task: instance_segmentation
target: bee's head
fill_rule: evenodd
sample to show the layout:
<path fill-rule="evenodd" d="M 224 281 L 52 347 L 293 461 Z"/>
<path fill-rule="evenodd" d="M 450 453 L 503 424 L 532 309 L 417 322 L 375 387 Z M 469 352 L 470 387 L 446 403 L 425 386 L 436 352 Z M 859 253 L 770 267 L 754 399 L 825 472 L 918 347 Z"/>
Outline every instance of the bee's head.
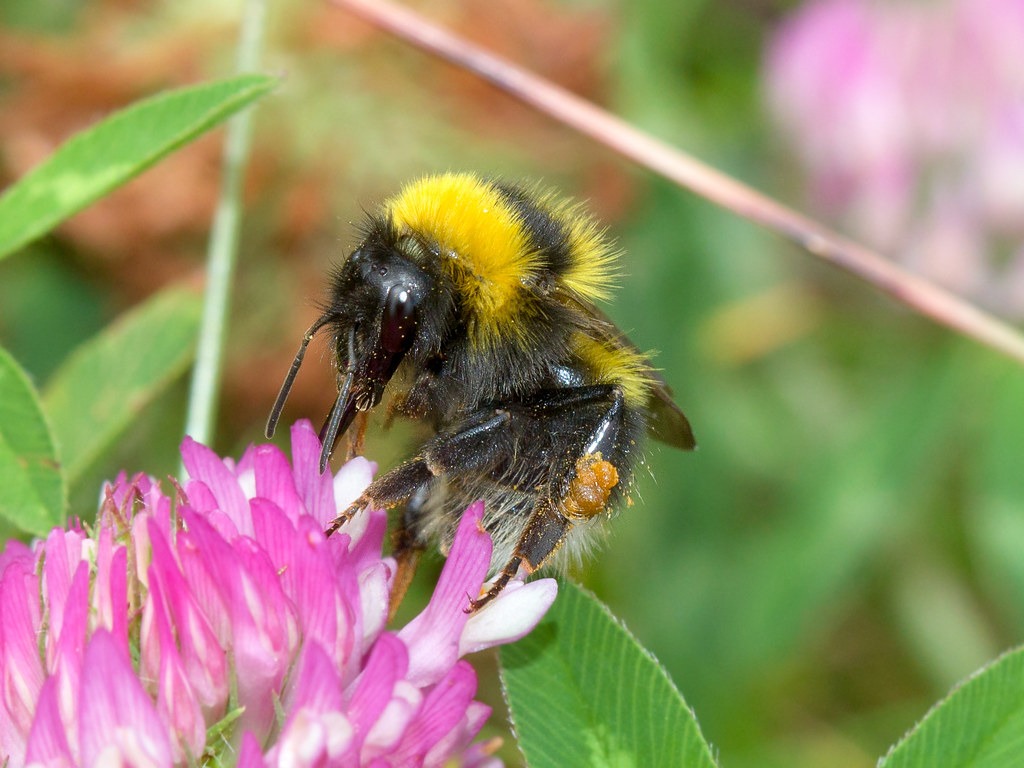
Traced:
<path fill-rule="evenodd" d="M 397 250 L 365 245 L 354 251 L 336 274 L 332 286 L 328 323 L 333 333 L 337 365 L 341 377 L 353 376 L 350 395 L 356 410 L 368 410 L 377 405 L 387 384 L 416 338 L 419 325 L 419 309 L 430 287 L 426 273 Z"/>
<path fill-rule="evenodd" d="M 369 410 L 379 403 L 385 387 L 416 340 L 421 306 L 430 286 L 428 275 L 397 249 L 369 239 L 355 250 L 333 276 L 330 300 L 325 312 L 307 332 L 279 394 L 267 425 L 267 436 L 272 435 L 309 341 L 325 325 L 332 331 L 338 374 L 338 395 L 321 433 L 323 445 L 320 470 L 324 471 L 335 442 L 348 428 L 357 411 Z"/>

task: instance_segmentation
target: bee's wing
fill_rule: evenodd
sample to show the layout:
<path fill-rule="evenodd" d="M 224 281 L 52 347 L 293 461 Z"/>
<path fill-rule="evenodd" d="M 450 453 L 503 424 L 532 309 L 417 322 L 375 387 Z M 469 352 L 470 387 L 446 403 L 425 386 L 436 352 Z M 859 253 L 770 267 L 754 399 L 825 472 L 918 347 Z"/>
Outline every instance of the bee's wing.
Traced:
<path fill-rule="evenodd" d="M 686 416 L 673 400 L 671 390 L 652 369 L 651 374 L 654 385 L 648 403 L 648 431 L 651 436 L 668 445 L 684 450 L 693 450 L 697 444 L 690 424 Z"/>
<path fill-rule="evenodd" d="M 648 361 L 647 375 L 651 383 L 651 393 L 646 406 L 648 417 L 648 433 L 660 442 L 684 450 L 692 450 L 697 446 L 690 423 L 684 413 L 674 401 L 670 387 Z M 575 299 L 565 299 L 566 303 L 571 303 L 586 319 L 586 328 L 594 337 L 611 345 L 626 348 L 646 359 L 646 354 L 640 351 L 624 333 L 595 305 Z"/>

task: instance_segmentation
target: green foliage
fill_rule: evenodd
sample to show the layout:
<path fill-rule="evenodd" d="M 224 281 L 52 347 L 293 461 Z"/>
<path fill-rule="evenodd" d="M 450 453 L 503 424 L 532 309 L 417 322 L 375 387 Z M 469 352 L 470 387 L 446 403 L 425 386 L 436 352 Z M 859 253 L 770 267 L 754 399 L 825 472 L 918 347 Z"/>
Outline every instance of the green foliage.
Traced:
<path fill-rule="evenodd" d="M 192 357 L 200 308 L 196 297 L 181 291 L 167 291 L 82 346 L 52 378 L 43 404 L 26 374 L 8 352 L 0 348 L 0 510 L 0 517 L 24 532 L 41 535 L 64 519 L 68 484 L 131 423 L 136 414 L 186 368 Z M 128 107 L 69 140 L 39 166 L 0 196 L 0 259 L 10 254 L 189 141 L 207 131 L 270 90 L 277 80 L 263 76 L 245 76 L 165 93 Z M 59 462 L 54 433 L 64 461 Z M 48 414 L 55 428 L 51 433 Z"/>
<path fill-rule="evenodd" d="M 501 648 L 502 679 L 520 749 L 531 768 L 561 768 L 571 754 L 573 764 L 595 767 L 618 766 L 713 768 L 716 764 L 693 715 L 663 667 L 637 641 L 610 611 L 588 592 L 565 580 L 560 583 L 558 599 L 540 625 L 519 643 Z"/>
<path fill-rule="evenodd" d="M 879 764 L 879 768 L 1012 768 L 1020 765 L 1024 749 L 1024 651 L 1019 649 L 1006 654 L 974 675 L 934 707 L 928 714 Z"/>
<path fill-rule="evenodd" d="M 22 256 L 4 261 L 0 278 L 0 338 L 6 348 L 32 376 L 35 381 L 45 382 L 71 351 L 102 328 L 108 319 L 104 310 L 106 292 L 102 285 L 83 279 L 82 270 L 69 259 L 58 243 L 45 238 L 25 248 Z"/>
<path fill-rule="evenodd" d="M 171 152 L 215 126 L 274 87 L 276 79 L 259 75 L 246 75 L 218 82 L 183 88 L 146 99 L 109 117 L 66 142 L 49 158 L 6 191 L 0 199 L 0 259 L 9 255 L 105 194 L 137 175 Z"/>
<path fill-rule="evenodd" d="M 60 448 L 68 483 L 75 483 L 85 468 L 126 429 L 143 409 L 184 371 L 193 359 L 201 309 L 199 296 L 184 290 L 170 288 L 120 318 L 96 337 L 84 344 L 69 357 L 48 383 L 44 393 L 44 402 Z"/>
<path fill-rule="evenodd" d="M 990 405 L 986 428 L 975 449 L 976 458 L 969 481 L 972 512 L 966 522 L 969 546 L 982 578 L 1000 611 L 1019 633 L 1024 631 L 1024 515 L 1024 446 L 1021 439 L 1024 433 L 1024 377 L 1016 370 L 1001 370 L 983 371 L 986 398 Z"/>
<path fill-rule="evenodd" d="M 305 327 L 322 273 L 353 237 L 345 224 L 402 180 L 429 169 L 466 168 L 513 177 L 537 177 L 595 199 L 624 248 L 622 289 L 608 311 L 643 349 L 660 349 L 656 362 L 693 422 L 701 448 L 697 453 L 655 452 L 639 480 L 635 506 L 624 511 L 585 578 L 657 656 L 657 663 L 603 606 L 568 582 L 539 630 L 501 653 L 504 685 L 520 745 L 532 765 L 716 765 L 701 730 L 731 768 L 868 768 L 935 700 L 999 649 L 1019 644 L 1024 630 L 1024 379 L 1019 368 L 955 340 L 842 276 L 826 273 L 747 225 L 667 185 L 622 168 L 557 128 L 549 136 L 502 100 L 500 108 L 459 79 L 451 89 L 418 53 L 366 43 L 359 56 L 344 58 L 319 42 L 290 59 L 288 86 L 255 137 L 272 193 L 248 197 L 239 291 L 245 308 L 231 320 L 233 397 L 219 428 L 230 451 L 254 439 L 296 342 L 284 330 Z M 198 302 L 187 290 L 165 291 L 63 356 L 99 325 L 103 307 L 122 304 L 137 286 L 92 273 L 74 244 L 56 238 L 1 266 L 37 290 L 20 291 L 6 270 L 0 277 L 0 333 L 44 384 L 42 401 L 22 367 L 0 348 L 0 518 L 24 534 L 41 534 L 64 519 L 66 489 L 95 500 L 90 484 L 110 450 L 154 450 L 134 440 L 178 444 L 178 403 L 161 395 L 191 360 Z M 598 52 L 616 87 L 600 95 L 614 110 L 784 199 L 795 200 L 760 114 L 758 70 L 767 21 L 738 4 L 645 0 L 609 9 L 600 1 L 573 5 L 616 16 Z M 73 139 L 0 197 L 0 260 L 274 87 L 274 78 L 248 76 L 173 91 L 129 107 Z M 884 760 L 883 767 L 1014 765 L 1022 751 L 1022 651 L 1013 651 L 954 689 Z M 309 414 L 329 406 L 330 375 L 321 371 L 321 391 L 295 392 Z M 368 438 L 375 458 L 408 456 L 409 444 L 386 443 L 375 427 Z M 740 334 L 721 334 L 722 317 L 746 311 Z M 292 34 L 317 27 L 297 9 Z M 151 455 L 129 453 L 135 470 L 152 467 Z M 68 338 L 51 344 L 54 330 L 75 325 Z M 772 337 L 781 317 L 797 330 Z M 781 290 L 786 301 L 761 303 Z"/>
<path fill-rule="evenodd" d="M 41 535 L 64 519 L 66 490 L 53 439 L 37 394 L 26 374 L 12 357 L 0 347 L 0 490 L 0 516 L 22 531 Z"/>

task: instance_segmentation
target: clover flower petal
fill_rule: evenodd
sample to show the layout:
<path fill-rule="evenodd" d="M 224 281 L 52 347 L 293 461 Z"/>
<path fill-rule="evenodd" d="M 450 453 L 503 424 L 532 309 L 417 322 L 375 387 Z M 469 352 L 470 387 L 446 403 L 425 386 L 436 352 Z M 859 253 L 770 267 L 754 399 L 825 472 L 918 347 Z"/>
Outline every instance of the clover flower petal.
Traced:
<path fill-rule="evenodd" d="M 1015 318 L 1024 317 L 1024 194 L 1024 111 L 1020 98 L 1024 72 L 1020 51 L 1024 33 L 1024 6 L 1017 0 L 936 0 L 932 2 L 856 0 L 806 0 L 783 19 L 768 46 L 764 70 L 766 98 L 771 112 L 803 167 L 809 202 L 821 213 L 837 219 L 872 246 L 892 254 L 914 270 Z"/>
<path fill-rule="evenodd" d="M 387 523 L 385 513 L 372 509 L 355 517 L 337 536 L 324 537 L 324 526 L 363 492 L 376 467 L 356 458 L 334 475 L 318 472 L 320 445 L 308 421 L 293 426 L 291 462 L 273 445 L 254 446 L 234 462 L 189 439 L 182 442 L 182 457 L 190 479 L 170 497 L 151 477 L 121 475 L 104 490 L 95 525 L 56 530 L 30 547 L 12 541 L 0 555 L 0 762 L 10 766 L 114 763 L 147 766 L 187 765 L 206 757 L 243 766 L 384 765 L 498 765 L 491 745 L 472 744 L 490 711 L 475 700 L 476 673 L 460 656 L 521 636 L 536 624 L 554 597 L 554 582 L 511 583 L 508 591 L 471 618 L 464 610 L 480 591 L 490 557 L 490 539 L 481 527 L 482 503 L 472 505 L 462 521 L 435 593 L 422 613 L 398 632 L 384 630 L 395 562 L 381 553 Z"/>

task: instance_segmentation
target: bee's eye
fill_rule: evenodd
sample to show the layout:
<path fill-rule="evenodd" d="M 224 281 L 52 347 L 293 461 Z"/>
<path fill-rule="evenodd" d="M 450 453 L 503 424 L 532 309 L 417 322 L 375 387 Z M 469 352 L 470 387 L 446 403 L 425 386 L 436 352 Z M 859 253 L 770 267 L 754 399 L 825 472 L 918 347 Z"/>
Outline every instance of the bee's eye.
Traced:
<path fill-rule="evenodd" d="M 412 332 L 415 325 L 415 317 L 418 300 L 407 286 L 401 285 L 395 285 L 390 288 L 385 304 L 381 332 L 381 347 L 390 352 L 404 352 L 409 346 L 412 340 Z"/>

